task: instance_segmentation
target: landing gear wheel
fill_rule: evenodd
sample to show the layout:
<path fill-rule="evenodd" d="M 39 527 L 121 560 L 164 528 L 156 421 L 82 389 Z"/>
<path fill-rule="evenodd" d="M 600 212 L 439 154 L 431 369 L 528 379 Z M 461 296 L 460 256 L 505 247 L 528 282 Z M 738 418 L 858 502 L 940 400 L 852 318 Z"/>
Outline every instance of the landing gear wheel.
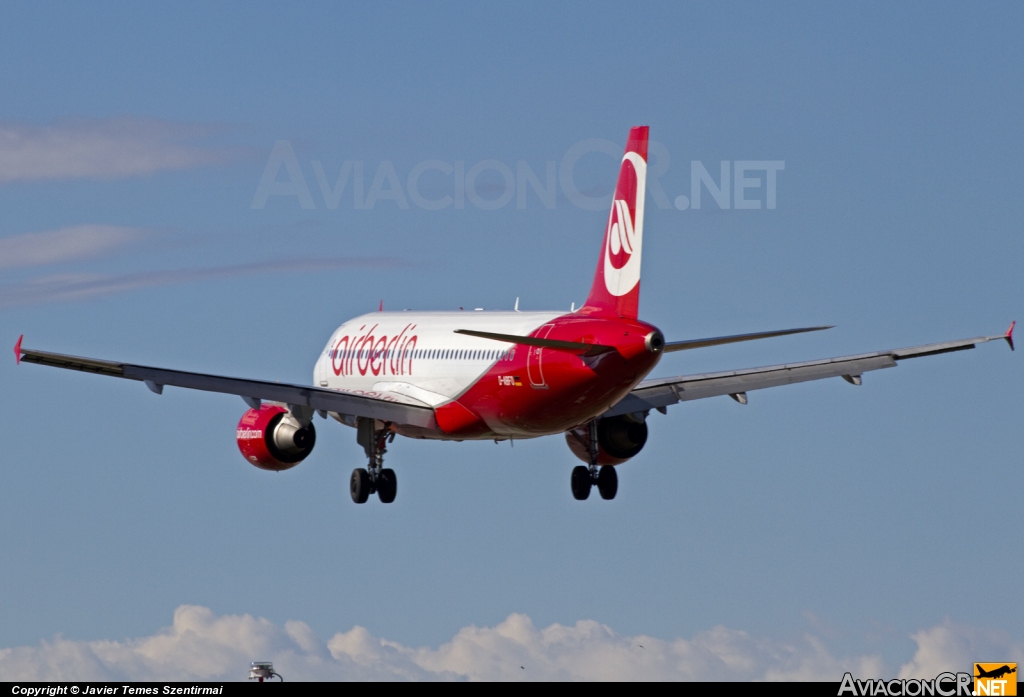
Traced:
<path fill-rule="evenodd" d="M 580 465 L 575 467 L 572 471 L 571 478 L 571 487 L 573 495 L 576 500 L 586 500 L 589 496 L 593 482 L 588 467 Z"/>
<path fill-rule="evenodd" d="M 376 483 L 377 487 L 377 493 L 381 502 L 385 504 L 388 504 L 394 501 L 397 493 L 397 478 L 393 469 L 382 469 L 379 475 Z"/>
<path fill-rule="evenodd" d="M 606 500 L 611 500 L 615 498 L 618 486 L 617 473 L 614 467 L 610 466 L 602 466 L 599 471 L 597 482 L 598 489 L 601 497 Z"/>
<path fill-rule="evenodd" d="M 350 494 L 354 503 L 361 504 L 367 501 L 372 489 L 372 484 L 369 473 L 365 468 L 358 468 L 353 470 L 350 481 Z"/>

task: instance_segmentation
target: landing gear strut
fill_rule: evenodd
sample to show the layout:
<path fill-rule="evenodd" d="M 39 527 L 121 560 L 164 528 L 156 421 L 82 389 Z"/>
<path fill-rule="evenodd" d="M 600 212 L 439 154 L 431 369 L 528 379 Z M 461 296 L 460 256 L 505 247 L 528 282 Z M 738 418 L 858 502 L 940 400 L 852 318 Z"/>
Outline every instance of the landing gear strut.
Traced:
<path fill-rule="evenodd" d="M 585 500 L 589 497 L 592 486 L 596 484 L 602 499 L 610 500 L 615 498 L 618 486 L 617 473 L 613 466 L 597 466 L 599 448 L 597 428 L 597 418 L 588 423 L 588 432 L 589 466 L 578 465 L 573 469 L 571 477 L 571 488 L 574 498 L 578 500 Z"/>
<path fill-rule="evenodd" d="M 353 470 L 350 480 L 350 493 L 353 501 L 358 504 L 365 503 L 371 494 L 377 493 L 381 503 L 392 503 L 397 495 L 397 480 L 394 470 L 383 468 L 383 456 L 386 451 L 386 444 L 395 437 L 390 431 L 390 422 L 386 422 L 381 430 L 376 430 L 376 420 L 360 417 L 357 422 L 357 440 L 363 447 L 369 461 L 367 468 L 358 468 Z"/>

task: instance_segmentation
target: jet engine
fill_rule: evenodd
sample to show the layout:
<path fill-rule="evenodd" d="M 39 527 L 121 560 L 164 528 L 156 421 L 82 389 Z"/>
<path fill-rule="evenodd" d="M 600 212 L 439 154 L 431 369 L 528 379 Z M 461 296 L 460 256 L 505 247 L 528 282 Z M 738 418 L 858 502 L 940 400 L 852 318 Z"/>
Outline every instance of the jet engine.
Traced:
<path fill-rule="evenodd" d="M 648 435 L 648 429 L 642 415 L 625 414 L 606 418 L 600 418 L 597 423 L 598 457 L 597 465 L 615 465 L 623 463 L 638 454 L 645 445 Z M 568 446 L 579 459 L 589 464 L 590 460 L 589 449 L 589 428 L 585 424 L 565 433 Z"/>
<path fill-rule="evenodd" d="M 251 409 L 243 415 L 238 425 L 236 436 L 238 447 L 244 457 L 253 465 L 264 470 L 278 471 L 287 470 L 305 459 L 311 452 L 315 444 L 316 435 L 313 423 L 303 427 L 284 407 L 273 405 L 263 405 L 258 409 Z"/>

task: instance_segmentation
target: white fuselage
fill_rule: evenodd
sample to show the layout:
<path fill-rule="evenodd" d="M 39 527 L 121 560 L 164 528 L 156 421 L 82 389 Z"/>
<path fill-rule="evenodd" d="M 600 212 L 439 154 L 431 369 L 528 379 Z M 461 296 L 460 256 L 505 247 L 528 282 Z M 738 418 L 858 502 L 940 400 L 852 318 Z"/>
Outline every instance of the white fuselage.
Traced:
<path fill-rule="evenodd" d="M 316 364 L 313 384 L 331 389 L 378 394 L 433 407 L 457 397 L 466 390 L 498 361 L 513 358 L 508 352 L 516 350 L 513 344 L 454 333 L 457 328 L 515 335 L 528 335 L 546 323 L 567 313 L 561 312 L 523 312 L 459 311 L 455 312 L 376 312 L 357 317 L 342 324 L 332 335 Z"/>

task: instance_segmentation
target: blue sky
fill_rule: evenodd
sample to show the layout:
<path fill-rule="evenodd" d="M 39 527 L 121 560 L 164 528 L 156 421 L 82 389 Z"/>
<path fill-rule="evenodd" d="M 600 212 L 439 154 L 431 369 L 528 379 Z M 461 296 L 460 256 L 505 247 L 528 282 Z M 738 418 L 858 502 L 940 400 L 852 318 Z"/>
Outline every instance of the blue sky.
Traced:
<path fill-rule="evenodd" d="M 701 210 L 648 204 L 641 313 L 671 340 L 828 323 L 829 332 L 668 356 L 655 376 L 770 364 L 997 333 L 1024 316 L 1022 214 L 1023 10 L 1016 4 L 606 4 L 487 7 L 454 4 L 306 5 L 227 3 L 202 8 L 171 5 L 6 3 L 0 37 L 0 339 L 34 348 L 215 373 L 308 382 L 316 354 L 338 323 L 374 308 L 432 308 L 563 309 L 586 298 L 606 213 L 574 205 L 560 186 L 553 209 L 528 188 L 524 206 L 425 208 L 384 199 L 357 209 L 349 185 L 335 208 L 328 207 L 313 162 L 333 185 L 346 160 L 363 163 L 366 193 L 377 173 L 393 167 L 401 187 L 418 162 L 526 164 L 540 179 L 579 145 L 573 181 L 589 197 L 610 193 L 617 167 L 600 146 L 620 148 L 630 126 L 645 122 L 670 162 L 659 180 L 669 203 L 691 192 L 691 162 L 700 161 L 717 179 L 723 161 L 782 161 L 775 210 L 720 209 L 705 190 Z M 159 398 L 137 384 L 1 362 L 0 647 L 29 646 L 60 633 L 76 641 L 147 636 L 170 623 L 175 607 L 194 604 L 225 616 L 253 614 L 277 625 L 301 619 L 322 639 L 357 625 L 407 646 L 438 646 L 469 625 L 493 627 L 518 612 L 540 627 L 594 619 L 629 637 L 690 638 L 718 626 L 780 641 L 812 634 L 839 656 L 880 656 L 894 672 L 916 652 L 912 634 L 950 623 L 1021 645 L 1021 398 L 1024 364 L 1001 343 L 869 374 L 860 389 L 835 380 L 756 393 L 745 408 L 725 398 L 685 404 L 652 418 L 648 447 L 622 470 L 615 502 L 572 501 L 568 474 L 576 461 L 559 437 L 509 444 L 396 442 L 388 455 L 402 482 L 395 505 L 354 506 L 346 479 L 363 458 L 350 429 L 319 421 L 318 447 L 304 464 L 282 475 L 257 471 L 239 456 L 232 433 L 245 407 L 238 398 L 169 389 Z M 252 206 L 272 149 L 287 140 L 314 205 L 281 194 Z M 427 199 L 454 193 L 453 178 L 433 170 L 419 180 Z M 490 169 L 476 180 L 485 202 L 503 192 L 501 174 Z"/>

